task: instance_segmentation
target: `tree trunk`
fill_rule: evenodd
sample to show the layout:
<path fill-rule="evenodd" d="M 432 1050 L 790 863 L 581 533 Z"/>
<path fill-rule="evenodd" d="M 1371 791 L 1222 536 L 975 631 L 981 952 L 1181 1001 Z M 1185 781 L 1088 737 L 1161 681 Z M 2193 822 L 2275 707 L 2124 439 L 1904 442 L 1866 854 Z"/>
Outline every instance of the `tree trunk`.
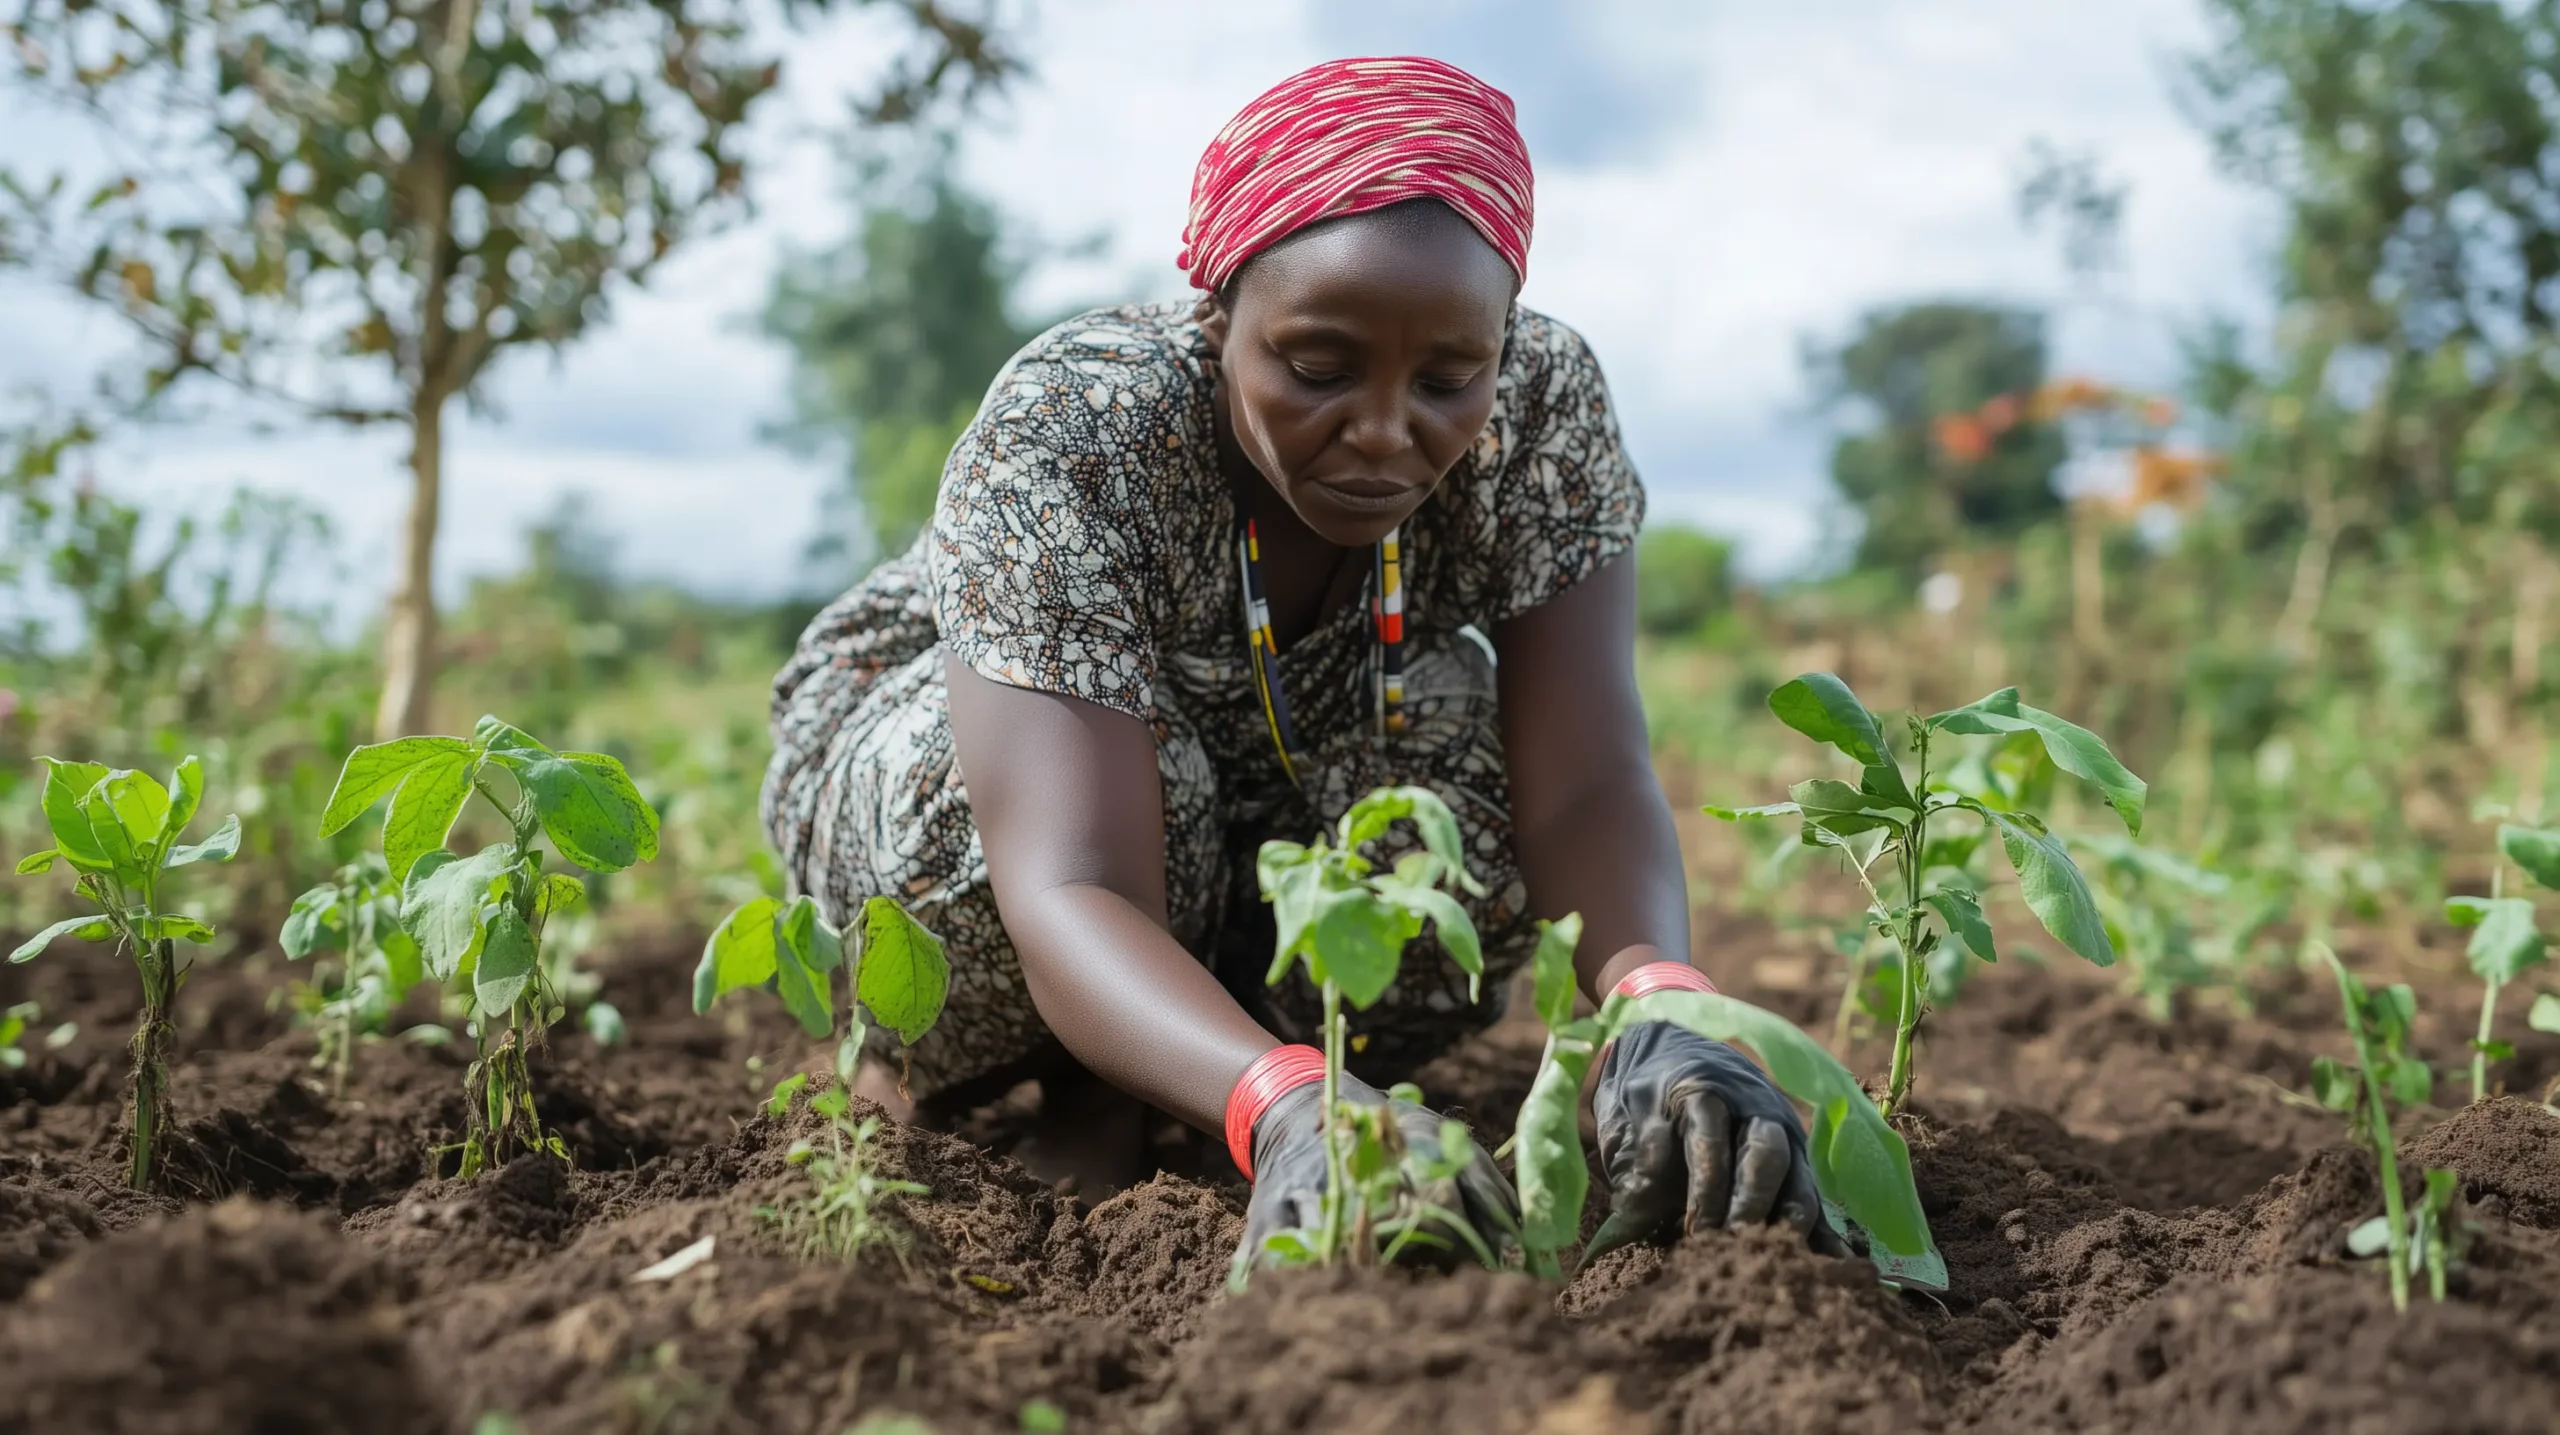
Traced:
<path fill-rule="evenodd" d="M 413 406 L 412 498 L 405 528 L 399 586 L 392 599 L 385 631 L 384 682 L 376 717 L 376 739 L 380 742 L 430 729 L 436 653 L 436 616 L 433 586 L 433 560 L 440 505 L 442 394 L 420 391 Z"/>

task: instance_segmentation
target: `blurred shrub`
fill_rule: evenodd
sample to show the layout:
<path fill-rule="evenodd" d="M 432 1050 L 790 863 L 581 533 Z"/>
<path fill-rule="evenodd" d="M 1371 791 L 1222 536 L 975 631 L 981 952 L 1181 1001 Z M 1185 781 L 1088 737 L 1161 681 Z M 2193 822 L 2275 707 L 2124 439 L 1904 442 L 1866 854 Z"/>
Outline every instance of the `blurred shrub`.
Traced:
<path fill-rule="evenodd" d="M 1640 536 L 1637 551 L 1638 577 L 1638 624 L 1642 632 L 1662 637 L 1692 634 L 1728 605 L 1731 597 L 1730 565 L 1732 545 L 1726 540 L 1690 526 L 1668 524 L 1648 526 Z"/>

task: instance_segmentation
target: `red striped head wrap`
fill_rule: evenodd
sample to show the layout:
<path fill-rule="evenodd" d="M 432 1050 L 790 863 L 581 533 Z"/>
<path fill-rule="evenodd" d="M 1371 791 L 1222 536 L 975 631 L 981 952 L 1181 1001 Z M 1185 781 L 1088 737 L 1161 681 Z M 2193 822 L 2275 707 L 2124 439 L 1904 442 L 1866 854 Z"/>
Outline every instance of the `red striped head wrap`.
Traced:
<path fill-rule="evenodd" d="M 1508 96 L 1452 65 L 1420 56 L 1339 60 L 1307 69 L 1261 94 L 1227 123 L 1210 143 L 1195 172 L 1180 264 L 1196 288 L 1216 293 L 1251 256 L 1311 223 L 1425 197 L 1440 199 L 1466 218 L 1524 280 L 1533 219 L 1533 170 Z"/>

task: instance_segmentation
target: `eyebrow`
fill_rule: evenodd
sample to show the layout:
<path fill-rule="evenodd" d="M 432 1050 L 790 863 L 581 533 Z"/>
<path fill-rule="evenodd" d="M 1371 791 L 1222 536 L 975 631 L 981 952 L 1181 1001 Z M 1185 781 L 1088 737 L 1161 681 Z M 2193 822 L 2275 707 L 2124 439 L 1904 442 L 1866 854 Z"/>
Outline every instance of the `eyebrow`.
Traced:
<path fill-rule="evenodd" d="M 1269 342 L 1279 345 L 1312 344 L 1330 344 L 1350 348 L 1364 348 L 1370 343 L 1366 337 L 1331 322 L 1320 320 L 1291 320 L 1272 326 Z M 1433 357 L 1481 361 L 1489 359 L 1499 352 L 1498 345 L 1490 349 L 1480 349 L 1462 342 L 1444 342 L 1432 346 Z"/>

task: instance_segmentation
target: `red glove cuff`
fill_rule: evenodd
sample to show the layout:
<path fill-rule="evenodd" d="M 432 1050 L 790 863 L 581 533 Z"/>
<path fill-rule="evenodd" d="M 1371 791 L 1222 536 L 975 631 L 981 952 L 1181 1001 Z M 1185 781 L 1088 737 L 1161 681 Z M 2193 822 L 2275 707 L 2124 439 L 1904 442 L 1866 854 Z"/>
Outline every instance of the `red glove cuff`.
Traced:
<path fill-rule="evenodd" d="M 1263 1054 L 1238 1078 L 1227 1099 L 1224 1117 L 1225 1136 L 1231 1156 L 1248 1181 L 1253 1179 L 1252 1151 L 1254 1126 L 1263 1113 L 1283 1094 L 1324 1077 L 1325 1061 L 1322 1051 L 1307 1045 L 1283 1045 Z"/>
<path fill-rule="evenodd" d="M 1633 998 L 1667 990 L 1683 990 L 1714 994 L 1719 990 L 1705 974 L 1685 963 L 1665 960 L 1646 964 L 1627 974 L 1612 991 Z"/>

